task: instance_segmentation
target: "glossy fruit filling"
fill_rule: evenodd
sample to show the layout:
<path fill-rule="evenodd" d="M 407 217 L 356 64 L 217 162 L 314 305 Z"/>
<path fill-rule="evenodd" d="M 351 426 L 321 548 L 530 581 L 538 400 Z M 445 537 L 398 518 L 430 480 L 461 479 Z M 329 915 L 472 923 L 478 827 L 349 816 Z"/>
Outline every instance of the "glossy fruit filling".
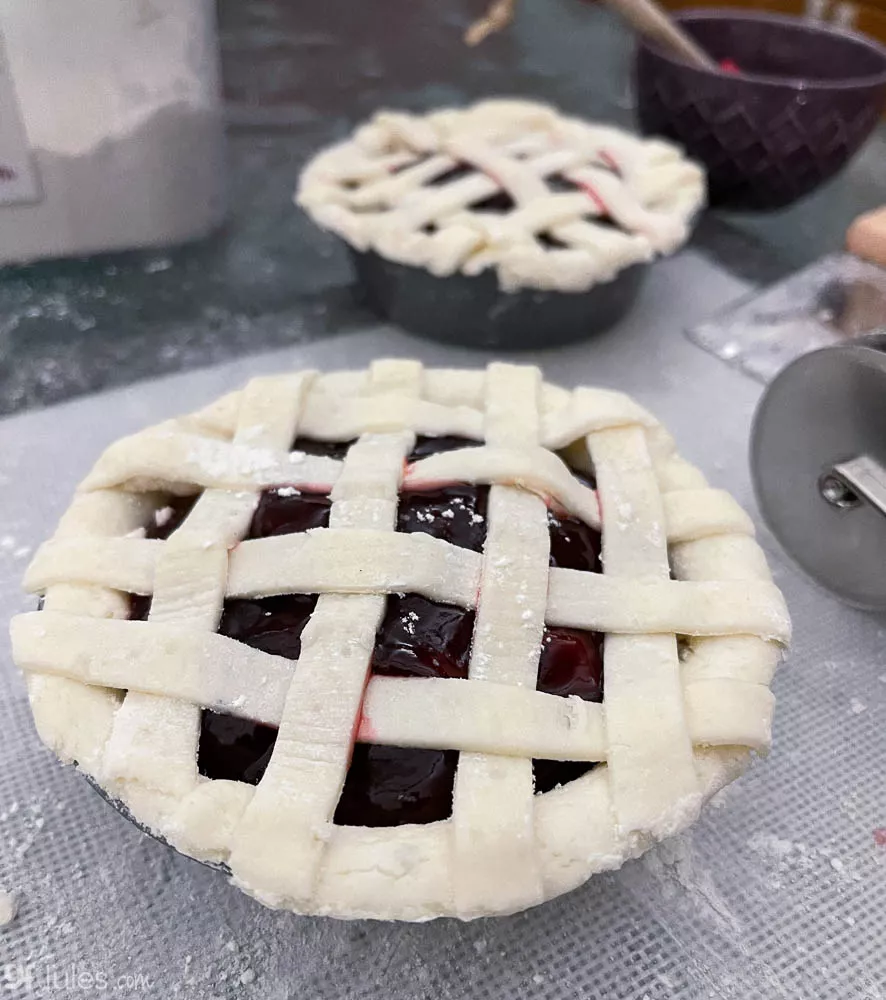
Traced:
<path fill-rule="evenodd" d="M 619 228 L 612 218 L 608 206 L 595 186 L 589 183 L 578 183 L 560 173 L 551 173 L 542 178 L 552 193 L 566 193 L 583 192 L 594 205 L 595 212 L 585 217 L 587 221 L 610 228 Z M 516 208 L 516 203 L 507 191 L 502 190 L 468 205 L 470 211 L 483 213 L 506 214 Z M 479 168 L 464 162 L 460 162 L 427 182 L 428 186 L 435 187 L 453 183 L 479 172 Z M 595 166 L 619 178 L 624 175 L 611 155 L 603 150 Z M 568 246 L 550 232 L 542 231 L 535 234 L 540 245 L 548 249 L 562 249 Z M 422 228 L 427 235 L 437 232 L 436 224 L 431 223 Z"/>
<path fill-rule="evenodd" d="M 334 821 L 342 825 L 381 826 L 431 822 L 449 817 L 459 752 L 356 744 Z M 372 674 L 405 677 L 467 678 L 475 616 L 473 611 L 442 604 L 414 594 L 390 594 L 378 633 L 371 665 Z M 422 532 L 477 552 L 485 545 L 488 487 L 454 484 L 401 493 L 396 527 L 399 532 Z M 277 732 L 273 727 L 206 709 L 202 713 L 197 767 L 205 777 L 259 783 L 271 755 Z M 317 604 L 317 595 L 286 595 L 269 598 L 226 600 L 218 632 L 269 653 L 297 660 L 301 650 L 301 635 Z M 603 696 L 602 635 L 565 628 L 545 628 L 537 684 L 539 691 L 600 702 Z M 257 506 L 247 539 L 296 532 L 328 526 L 330 497 L 285 486 L 264 491 Z M 548 515 L 551 544 L 550 566 L 599 572 L 600 534 L 579 520 L 550 511 Z M 534 767 L 535 790 L 542 793 L 576 778 L 594 766 L 587 763 L 535 760 Z M 194 497 L 173 499 L 145 531 L 148 538 L 166 538 L 180 525 L 196 501 Z M 419 438 L 408 461 L 477 444 L 460 437 Z M 293 448 L 341 459 L 351 443 L 331 444 L 297 438 Z M 147 618 L 151 599 L 133 596 L 131 618 Z"/>

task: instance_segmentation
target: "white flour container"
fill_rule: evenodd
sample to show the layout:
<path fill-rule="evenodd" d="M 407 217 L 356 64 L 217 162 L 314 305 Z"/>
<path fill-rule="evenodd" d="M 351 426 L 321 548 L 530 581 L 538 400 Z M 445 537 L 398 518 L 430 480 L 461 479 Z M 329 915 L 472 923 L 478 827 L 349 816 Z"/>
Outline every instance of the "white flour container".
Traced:
<path fill-rule="evenodd" d="M 0 0 L 0 264 L 129 248 L 167 245 L 203 236 L 219 222 L 223 213 L 223 138 L 214 5 L 211 0 Z"/>

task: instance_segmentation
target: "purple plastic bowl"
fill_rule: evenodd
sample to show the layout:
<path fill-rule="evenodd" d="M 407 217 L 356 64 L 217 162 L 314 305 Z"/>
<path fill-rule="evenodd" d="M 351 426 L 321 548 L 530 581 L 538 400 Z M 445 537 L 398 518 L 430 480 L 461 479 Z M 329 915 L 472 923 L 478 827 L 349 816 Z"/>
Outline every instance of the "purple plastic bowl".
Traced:
<path fill-rule="evenodd" d="M 873 130 L 886 104 L 886 49 L 867 37 L 817 22 L 752 11 L 690 10 L 673 15 L 715 60 L 733 59 L 741 73 L 697 69 L 643 41 L 637 48 L 636 77 L 639 121 L 643 132 L 672 138 L 708 169 L 710 205 L 721 208 L 763 210 L 781 208 L 810 193 L 844 166 Z"/>

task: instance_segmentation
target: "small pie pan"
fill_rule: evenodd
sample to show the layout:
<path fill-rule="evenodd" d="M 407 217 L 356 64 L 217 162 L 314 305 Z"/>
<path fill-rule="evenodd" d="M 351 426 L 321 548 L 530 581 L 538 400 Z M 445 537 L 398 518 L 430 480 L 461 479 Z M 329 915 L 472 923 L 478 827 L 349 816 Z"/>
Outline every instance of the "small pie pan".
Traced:
<path fill-rule="evenodd" d="M 453 275 L 440 278 L 421 268 L 387 260 L 374 251 L 358 251 L 349 247 L 357 274 L 359 299 L 382 317 L 417 335 L 440 342 L 480 349 L 523 350 L 551 347 L 581 340 L 612 327 L 632 308 L 650 264 L 635 264 L 620 272 L 614 279 L 578 293 L 525 289 L 512 293 L 501 291 L 496 272 L 491 268 L 476 276 Z"/>
<path fill-rule="evenodd" d="M 85 772 L 81 772 L 92 789 L 124 818 L 143 834 L 147 836 L 184 857 L 217 871 L 230 875 L 230 870 L 224 863 L 194 858 L 181 852 L 160 835 L 150 829 L 135 818 L 129 808 L 120 800 L 114 797 L 101 786 L 97 780 Z"/>

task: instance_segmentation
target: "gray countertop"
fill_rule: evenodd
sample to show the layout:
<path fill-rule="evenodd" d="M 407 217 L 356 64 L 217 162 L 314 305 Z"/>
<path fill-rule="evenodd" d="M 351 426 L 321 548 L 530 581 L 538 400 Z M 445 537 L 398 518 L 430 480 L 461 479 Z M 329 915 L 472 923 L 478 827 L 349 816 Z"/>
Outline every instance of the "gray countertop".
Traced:
<path fill-rule="evenodd" d="M 16 412 L 168 372 L 180 371 L 359 328 L 371 318 L 351 300 L 349 264 L 336 240 L 318 231 L 290 202 L 295 178 L 306 158 L 382 105 L 420 109 L 499 93 L 535 96 L 571 112 L 632 127 L 631 42 L 606 10 L 570 0 L 524 3 L 512 28 L 475 51 L 463 46 L 462 30 L 483 7 L 484 0 L 355 5 L 345 0 L 325 0 L 320 4 L 289 4 L 281 0 L 220 0 L 220 16 L 229 129 L 230 215 L 224 229 L 202 242 L 161 252 L 137 252 L 0 269 L 0 413 Z M 883 201 L 886 189 L 886 128 L 882 128 L 842 176 L 795 208 L 767 216 L 706 215 L 692 245 L 735 276 L 754 283 L 771 281 L 839 246 L 848 223 L 859 212 Z"/>

